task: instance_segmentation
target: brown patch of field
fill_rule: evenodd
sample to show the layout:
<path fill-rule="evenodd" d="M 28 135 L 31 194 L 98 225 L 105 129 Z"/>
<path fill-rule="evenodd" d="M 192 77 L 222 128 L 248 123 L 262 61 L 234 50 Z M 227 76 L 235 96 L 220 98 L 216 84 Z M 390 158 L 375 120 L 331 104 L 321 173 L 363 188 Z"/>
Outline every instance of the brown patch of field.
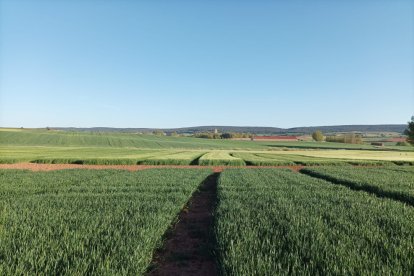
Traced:
<path fill-rule="evenodd" d="M 220 173 L 213 173 L 204 181 L 197 192 L 195 192 L 186 207 L 180 212 L 177 224 L 173 226 L 165 236 L 165 240 L 163 248 L 155 252 L 153 257 L 152 268 L 147 275 L 166 275 L 197 275 L 204 276 L 217 275 L 216 262 L 213 252 L 215 243 L 213 235 L 213 229 L 214 219 L 213 217 L 215 205 L 217 201 L 217 179 Z"/>

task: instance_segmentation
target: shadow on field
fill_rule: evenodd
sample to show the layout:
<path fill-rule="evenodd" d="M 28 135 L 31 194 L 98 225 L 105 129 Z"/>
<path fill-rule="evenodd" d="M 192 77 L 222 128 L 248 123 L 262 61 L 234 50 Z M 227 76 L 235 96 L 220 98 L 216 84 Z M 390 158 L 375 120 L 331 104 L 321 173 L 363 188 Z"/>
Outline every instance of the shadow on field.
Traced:
<path fill-rule="evenodd" d="M 199 165 L 199 159 L 206 153 L 204 153 L 202 154 L 193 160 L 191 161 L 190 165 Z"/>
<path fill-rule="evenodd" d="M 215 261 L 214 251 L 216 243 L 213 232 L 214 222 L 214 211 L 217 201 L 217 182 L 219 173 L 213 173 L 204 180 L 182 211 L 180 212 L 177 223 L 170 228 L 165 234 L 163 238 L 165 241 L 163 247 L 154 253 L 152 263 L 147 272 L 147 275 L 199 275 L 203 276 L 217 275 L 216 260 Z"/>

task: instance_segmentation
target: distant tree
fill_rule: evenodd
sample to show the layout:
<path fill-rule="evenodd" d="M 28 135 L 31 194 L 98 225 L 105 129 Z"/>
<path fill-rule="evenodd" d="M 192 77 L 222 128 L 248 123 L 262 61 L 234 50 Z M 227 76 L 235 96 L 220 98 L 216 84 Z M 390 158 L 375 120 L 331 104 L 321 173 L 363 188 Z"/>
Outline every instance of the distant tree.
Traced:
<path fill-rule="evenodd" d="M 47 130 L 49 131 L 50 129 L 51 128 L 47 126 L 46 129 Z"/>
<path fill-rule="evenodd" d="M 200 133 L 195 133 L 194 132 L 193 137 L 197 138 L 212 139 L 222 139 L 221 134 L 210 132 L 198 132 Z"/>
<path fill-rule="evenodd" d="M 233 138 L 233 137 L 232 133 L 223 133 L 222 135 L 221 133 L 221 138 L 224 139 L 229 139 Z"/>
<path fill-rule="evenodd" d="M 404 134 L 408 136 L 406 141 L 412 145 L 414 145 L 414 116 L 412 116 L 411 119 L 410 123 L 409 121 L 408 124 L 407 128 L 404 133 Z"/>
<path fill-rule="evenodd" d="M 155 130 L 154 129 L 153 134 L 159 136 L 163 136 L 166 134 L 161 130 Z"/>
<path fill-rule="evenodd" d="M 361 135 L 356 134 L 354 133 L 350 133 L 352 134 L 348 134 L 344 135 L 344 143 L 353 144 L 362 144 L 362 139 Z"/>
<path fill-rule="evenodd" d="M 406 141 L 399 141 L 401 142 L 397 142 L 396 145 L 397 146 L 410 146 L 410 144 Z"/>
<path fill-rule="evenodd" d="M 318 130 L 318 131 L 313 132 L 312 137 L 315 141 L 322 141 L 324 140 L 324 136 L 322 132 Z"/>
<path fill-rule="evenodd" d="M 326 142 L 345 143 L 352 144 L 361 144 L 363 143 L 362 136 L 358 134 L 352 133 L 348 133 L 348 134 L 333 136 L 327 136 L 325 139 Z"/>

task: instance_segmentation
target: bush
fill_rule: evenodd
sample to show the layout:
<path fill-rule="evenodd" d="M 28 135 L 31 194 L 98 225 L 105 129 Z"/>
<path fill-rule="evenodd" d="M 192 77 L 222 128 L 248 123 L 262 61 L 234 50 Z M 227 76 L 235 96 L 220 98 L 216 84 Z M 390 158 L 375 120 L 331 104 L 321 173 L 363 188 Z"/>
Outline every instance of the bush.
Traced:
<path fill-rule="evenodd" d="M 153 133 L 153 135 L 159 136 L 163 136 L 166 134 L 161 130 L 155 130 L 151 133 Z"/>
<path fill-rule="evenodd" d="M 353 133 L 351 134 L 347 134 L 339 136 L 327 136 L 326 139 L 327 142 L 346 143 L 351 144 L 362 144 L 362 139 L 361 135 L 358 135 Z"/>
<path fill-rule="evenodd" d="M 410 146 L 410 145 L 407 141 L 403 141 L 402 142 L 398 142 L 397 141 L 396 146 Z"/>
<path fill-rule="evenodd" d="M 324 136 L 322 132 L 320 131 L 315 131 L 314 133 L 313 131 L 312 138 L 316 141 L 322 141 L 324 140 Z"/>
<path fill-rule="evenodd" d="M 404 133 L 408 136 L 407 142 L 411 144 L 412 145 L 414 145 L 414 116 L 412 116 L 411 121 L 412 122 L 408 122 L 408 124 L 407 128 Z"/>

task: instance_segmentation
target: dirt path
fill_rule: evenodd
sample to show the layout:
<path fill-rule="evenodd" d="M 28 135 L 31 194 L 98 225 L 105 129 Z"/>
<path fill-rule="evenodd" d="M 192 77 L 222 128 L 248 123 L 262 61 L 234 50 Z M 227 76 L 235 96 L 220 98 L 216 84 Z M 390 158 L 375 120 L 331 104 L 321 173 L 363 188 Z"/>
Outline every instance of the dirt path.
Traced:
<path fill-rule="evenodd" d="M 178 223 L 166 234 L 164 247 L 154 254 L 152 269 L 148 274 L 152 276 L 157 275 L 195 275 L 204 276 L 217 275 L 215 259 L 213 255 L 214 244 L 213 227 L 214 220 L 213 215 L 214 210 L 217 199 L 217 179 L 220 173 L 212 173 L 203 183 L 191 199 L 187 207 L 183 209 L 179 215 Z"/>
<path fill-rule="evenodd" d="M 27 163 L 16 163 L 14 164 L 0 164 L 0 169 L 24 169 L 34 171 L 48 171 L 68 169 L 97 169 L 95 170 L 104 169 L 119 169 L 124 170 L 135 171 L 154 168 L 211 168 L 215 172 L 221 172 L 227 168 L 286 168 L 298 171 L 305 166 L 242 166 L 238 167 L 230 166 L 213 166 L 215 167 L 192 165 L 93 165 L 71 164 L 49 164 Z"/>

